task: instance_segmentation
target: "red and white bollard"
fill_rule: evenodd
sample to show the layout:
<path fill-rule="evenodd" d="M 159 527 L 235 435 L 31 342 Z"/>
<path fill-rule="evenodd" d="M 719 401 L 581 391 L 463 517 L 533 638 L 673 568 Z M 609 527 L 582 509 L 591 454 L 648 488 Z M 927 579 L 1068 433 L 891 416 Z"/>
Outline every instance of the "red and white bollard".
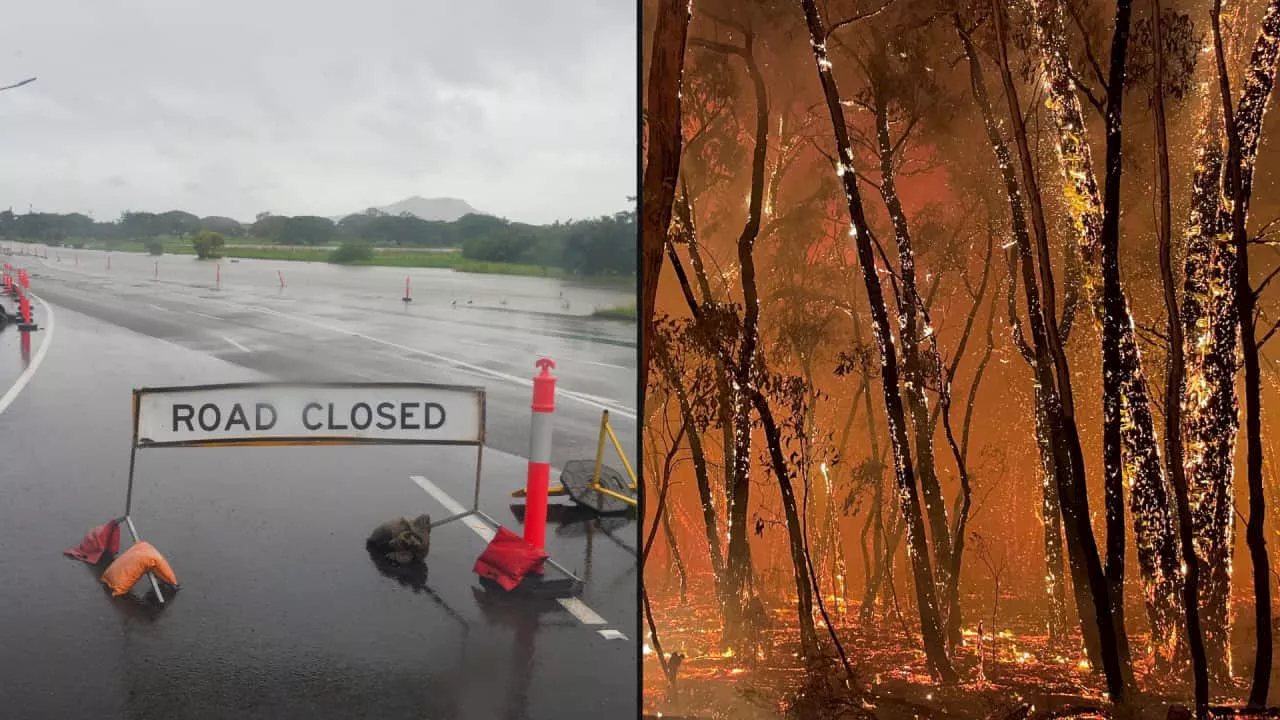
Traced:
<path fill-rule="evenodd" d="M 406 274 L 405 287 L 405 292 L 403 300 L 405 302 L 411 302 L 410 283 L 410 276 Z"/>
<path fill-rule="evenodd" d="M 278 286 L 283 290 L 286 286 L 286 284 L 281 271 L 279 269 L 277 272 L 280 285 Z"/>
<path fill-rule="evenodd" d="M 158 261 L 155 261 L 154 266 L 154 268 L 153 279 L 158 281 Z"/>
<path fill-rule="evenodd" d="M 221 283 L 220 280 L 220 270 L 221 266 L 220 263 L 216 265 L 215 284 L 216 289 L 220 290 Z"/>
<path fill-rule="evenodd" d="M 18 275 L 19 282 L 24 289 L 30 287 L 30 282 L 28 272 L 24 269 L 20 269 Z"/>
<path fill-rule="evenodd" d="M 28 326 L 31 325 L 31 311 L 30 302 L 25 292 L 19 291 L 20 307 L 20 315 L 23 324 Z"/>
<path fill-rule="evenodd" d="M 524 523 L 524 541 L 540 550 L 544 551 L 551 458 L 556 379 L 549 371 L 556 365 L 550 358 L 542 358 L 535 363 L 543 372 L 533 378 L 534 389 L 532 406 L 531 437 L 526 490 L 526 503 Z"/>

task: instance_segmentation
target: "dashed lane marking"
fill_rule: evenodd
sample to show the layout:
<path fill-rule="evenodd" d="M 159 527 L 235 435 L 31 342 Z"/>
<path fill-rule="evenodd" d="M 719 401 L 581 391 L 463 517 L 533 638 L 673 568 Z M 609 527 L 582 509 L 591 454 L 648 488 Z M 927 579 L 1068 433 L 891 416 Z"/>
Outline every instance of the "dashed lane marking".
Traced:
<path fill-rule="evenodd" d="M 222 334 L 221 338 L 229 344 L 235 347 L 241 351 L 247 353 L 251 352 L 250 349 L 233 339 Z"/>

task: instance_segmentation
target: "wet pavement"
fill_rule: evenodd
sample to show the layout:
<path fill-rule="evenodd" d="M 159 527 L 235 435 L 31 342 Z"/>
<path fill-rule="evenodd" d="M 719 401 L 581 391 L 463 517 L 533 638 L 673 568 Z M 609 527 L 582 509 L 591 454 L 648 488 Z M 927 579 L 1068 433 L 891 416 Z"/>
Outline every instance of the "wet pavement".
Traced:
<path fill-rule="evenodd" d="M 553 557 L 586 580 L 582 609 L 492 596 L 481 588 L 470 568 L 486 543 L 463 522 L 435 529 L 425 573 L 407 574 L 373 561 L 362 540 L 383 519 L 426 512 L 441 518 L 447 511 L 409 477 L 422 475 L 464 505 L 473 491 L 475 451 L 467 448 L 362 447 L 150 449 L 138 453 L 133 515 L 140 534 L 165 553 L 183 586 L 162 609 L 144 601 L 145 581 L 127 597 L 111 599 L 96 580 L 100 570 L 60 555 L 91 527 L 123 512 L 130 443 L 130 391 L 133 387 L 291 378 L 473 383 L 488 388 L 489 430 L 480 507 L 518 533 L 523 509 L 510 495 L 525 478 L 530 390 L 516 381 L 533 373 L 527 348 L 563 354 L 561 386 L 581 399 L 560 399 L 552 464 L 593 456 L 601 406 L 613 408 L 615 429 L 632 454 L 634 402 L 634 326 L 512 312 L 439 309 L 468 319 L 435 318 L 422 306 L 389 312 L 338 288 L 339 306 L 226 286 L 215 299 L 188 286 L 62 272 L 32 263 L 32 290 L 52 307 L 52 319 L 39 301 L 30 355 L 41 361 L 11 405 L 0 407 L 0 548 L 0 639 L 0 703 L 8 716 L 30 718 L 294 718 L 595 718 L 632 716 L 637 705 L 636 523 L 633 518 L 597 518 L 554 498 L 546 546 Z M 23 377 L 21 335 L 11 328 L 0 332 L 0 394 Z M 469 349 L 460 338 L 494 345 L 483 353 Z M 594 368 L 592 376 L 571 377 L 576 368 Z M 626 639 L 607 639 L 598 631 L 613 629 Z"/>

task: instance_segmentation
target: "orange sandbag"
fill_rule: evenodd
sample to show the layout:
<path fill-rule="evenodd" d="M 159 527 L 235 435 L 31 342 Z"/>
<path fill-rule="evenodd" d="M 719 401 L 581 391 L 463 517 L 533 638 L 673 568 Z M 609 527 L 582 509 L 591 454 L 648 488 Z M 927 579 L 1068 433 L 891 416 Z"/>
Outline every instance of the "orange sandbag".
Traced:
<path fill-rule="evenodd" d="M 176 576 L 165 558 L 148 542 L 141 541 L 134 544 L 126 551 L 115 559 L 101 577 L 102 582 L 110 588 L 114 597 L 126 594 L 147 571 L 152 571 L 163 581 L 172 586 L 177 586 Z"/>

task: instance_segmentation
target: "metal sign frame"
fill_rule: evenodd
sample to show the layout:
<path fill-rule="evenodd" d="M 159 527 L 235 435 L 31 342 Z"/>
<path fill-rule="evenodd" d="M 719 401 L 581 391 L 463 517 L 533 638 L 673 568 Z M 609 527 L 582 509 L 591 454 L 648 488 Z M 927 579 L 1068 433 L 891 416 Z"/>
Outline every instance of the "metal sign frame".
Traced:
<path fill-rule="evenodd" d="M 431 524 L 433 528 L 477 515 L 496 529 L 502 525 L 479 509 L 479 500 L 483 455 L 486 437 L 486 390 L 482 387 L 438 384 L 394 382 L 351 383 L 335 382 L 275 382 L 269 381 L 140 388 L 133 389 L 133 427 L 124 522 L 136 544 L 140 539 L 131 512 L 137 451 L 141 449 L 186 447 L 219 447 L 321 445 L 420 445 L 473 446 L 477 447 L 475 484 L 471 509 Z M 442 390 L 473 393 L 479 401 L 479 426 L 476 441 L 356 438 L 335 436 L 281 437 L 277 438 L 238 438 L 230 440 L 201 440 L 185 442 L 143 442 L 139 437 L 141 396 L 208 390 L 253 389 L 251 388 L 273 389 L 296 388 L 337 388 Z M 148 571 L 148 577 L 160 603 L 164 605 L 165 599 L 153 574 Z M 575 580 L 579 579 L 549 557 L 546 562 Z"/>

